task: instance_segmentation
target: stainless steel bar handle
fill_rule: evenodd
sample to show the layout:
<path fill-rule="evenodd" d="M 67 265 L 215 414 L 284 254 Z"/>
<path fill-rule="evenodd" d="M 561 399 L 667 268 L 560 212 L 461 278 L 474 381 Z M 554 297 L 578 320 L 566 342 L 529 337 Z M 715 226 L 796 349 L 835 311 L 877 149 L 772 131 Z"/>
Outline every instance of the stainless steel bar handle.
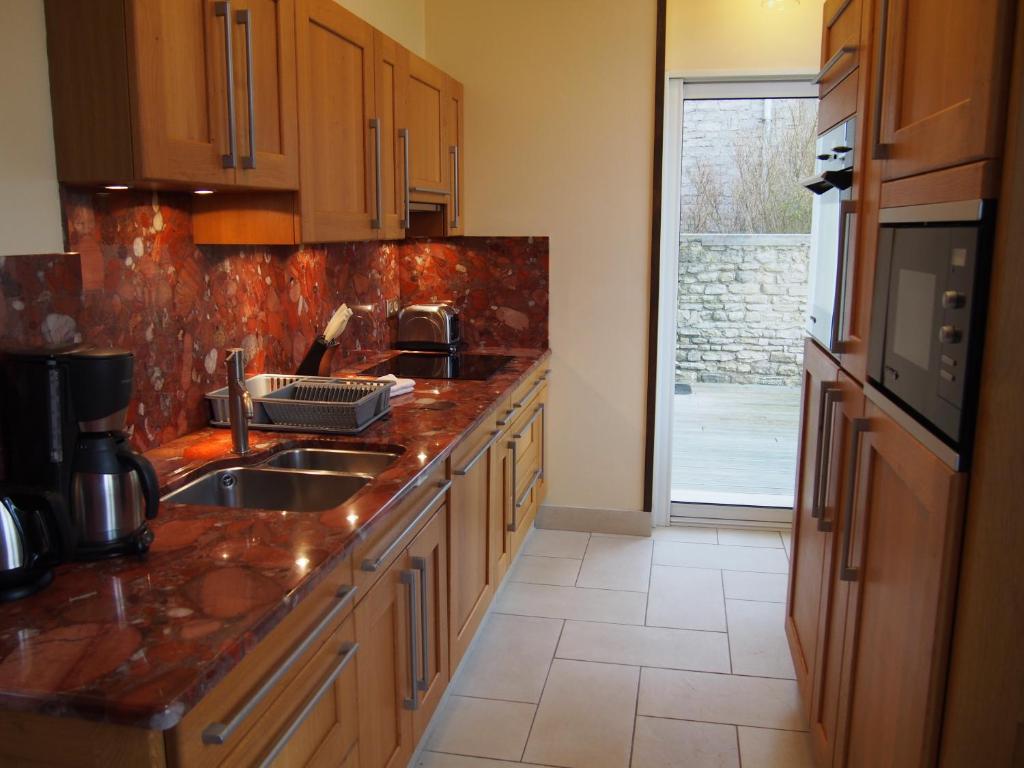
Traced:
<path fill-rule="evenodd" d="M 409 657 L 410 696 L 403 700 L 403 704 L 406 709 L 415 710 L 419 707 L 418 688 L 419 672 L 418 668 L 419 664 L 418 636 L 417 627 L 418 623 L 417 610 L 416 570 L 406 570 L 401 572 L 400 581 L 408 587 Z"/>
<path fill-rule="evenodd" d="M 859 48 L 855 45 L 844 45 L 824 64 L 818 74 L 812 81 L 813 84 L 820 84 L 832 69 L 846 56 L 855 53 Z"/>
<path fill-rule="evenodd" d="M 819 467 L 815 485 L 815 491 L 818 495 L 815 506 L 818 522 L 817 527 L 820 532 L 831 532 L 833 521 L 826 516 L 829 483 L 831 476 L 832 450 L 833 444 L 832 440 L 836 406 L 842 399 L 842 393 L 840 387 L 830 387 L 825 395 L 825 421 L 822 436 L 823 445 L 821 466 Z"/>
<path fill-rule="evenodd" d="M 499 438 L 501 434 L 501 430 L 496 430 L 490 433 L 490 438 L 470 460 L 462 467 L 453 471 L 453 474 L 457 476 L 465 476 L 487 452 Z"/>
<path fill-rule="evenodd" d="M 233 93 L 233 83 L 234 82 L 232 40 L 230 16 L 230 0 L 218 0 L 214 5 L 215 16 L 225 18 L 224 37 L 226 64 L 226 88 L 229 150 L 227 154 L 222 155 L 222 168 L 235 168 L 237 164 L 236 129 L 236 120 Z"/>
<path fill-rule="evenodd" d="M 446 195 L 446 196 L 450 194 L 449 190 L 444 188 L 414 186 L 409 188 L 415 192 L 428 193 L 433 194 Z"/>
<path fill-rule="evenodd" d="M 236 12 L 236 22 L 245 26 L 246 56 L 247 67 L 246 76 L 248 115 L 248 132 L 249 154 L 242 157 L 242 167 L 246 169 L 252 169 L 256 168 L 255 129 L 255 107 L 253 63 L 252 22 L 251 10 L 244 9 Z"/>
<path fill-rule="evenodd" d="M 542 470 L 537 468 L 532 475 L 531 479 L 523 493 L 515 502 L 516 509 L 518 509 L 525 505 L 526 501 L 536 484 L 542 478 Z"/>
<path fill-rule="evenodd" d="M 496 426 L 504 426 L 508 425 L 511 420 L 511 416 L 515 413 L 514 409 L 508 409 L 505 414 L 501 419 L 496 420 Z"/>
<path fill-rule="evenodd" d="M 529 419 L 523 426 L 520 432 L 513 435 L 513 439 L 516 440 L 521 439 L 532 426 L 539 416 L 543 414 L 545 410 L 545 404 L 541 403 L 535 410 L 533 415 Z"/>
<path fill-rule="evenodd" d="M 417 679 L 416 686 L 419 691 L 428 691 L 430 679 L 430 634 L 428 624 L 428 560 L 423 557 L 412 557 L 412 567 L 419 572 L 419 595 L 420 603 L 419 608 L 420 628 L 421 676 Z"/>
<path fill-rule="evenodd" d="M 826 451 L 825 446 L 824 432 L 826 420 L 826 406 L 828 402 L 828 394 L 837 386 L 831 382 L 826 382 L 821 385 L 819 394 L 818 413 L 817 443 L 815 451 L 814 476 L 812 492 L 811 518 L 819 519 L 821 512 L 818 506 L 821 496 L 820 487 L 824 455 Z"/>
<path fill-rule="evenodd" d="M 328 626 L 339 616 L 354 597 L 357 591 L 356 586 L 342 586 L 336 596 L 340 601 L 330 609 L 319 622 L 292 651 L 274 672 L 231 718 L 227 723 L 214 722 L 208 725 L 202 733 L 203 744 L 214 745 L 224 745 L 234 732 L 256 707 L 318 639 Z"/>
<path fill-rule="evenodd" d="M 408 128 L 402 128 L 398 130 L 399 138 L 403 140 L 403 202 L 404 212 L 400 224 L 403 229 L 409 229 L 411 225 L 410 170 L 410 136 Z"/>
<path fill-rule="evenodd" d="M 374 558 L 366 558 L 360 566 L 363 571 L 373 572 L 379 569 L 401 543 L 405 537 L 415 529 L 427 514 L 431 512 L 436 503 L 444 496 L 452 485 L 452 480 L 439 482 L 437 492 L 425 505 L 409 524 L 384 550 L 381 554 Z"/>
<path fill-rule="evenodd" d="M 460 220 L 460 205 L 459 182 L 459 148 L 457 144 L 450 147 L 450 153 L 453 158 L 453 181 L 452 185 L 453 193 L 453 218 L 451 222 L 452 228 L 458 228 Z"/>
<path fill-rule="evenodd" d="M 845 314 L 843 305 L 848 294 L 847 274 L 849 258 L 849 219 L 857 214 L 857 205 L 855 200 L 842 200 L 840 204 L 839 215 L 836 289 L 834 293 L 833 306 L 833 320 L 829 338 L 829 350 L 837 355 L 846 351 L 845 344 L 849 340 L 843 319 Z"/>
<path fill-rule="evenodd" d="M 369 128 L 374 131 L 375 177 L 375 195 L 376 215 L 371 221 L 371 228 L 379 230 L 382 226 L 382 149 L 381 127 L 380 120 L 375 117 L 369 119 Z"/>
<path fill-rule="evenodd" d="M 269 768 L 273 763 L 298 729 L 302 726 L 308 716 L 331 689 L 344 670 L 355 656 L 358 651 L 358 643 L 344 643 L 340 650 L 340 658 L 319 687 L 305 704 L 260 763 L 258 768 Z"/>
<path fill-rule="evenodd" d="M 866 418 L 858 418 L 853 420 L 850 438 L 850 450 L 848 470 L 848 483 L 845 504 L 841 549 L 840 580 L 854 582 L 858 579 L 859 569 L 850 566 L 850 548 L 852 523 L 857 481 L 857 472 L 859 464 L 859 455 L 860 438 L 863 433 L 870 431 L 870 420 Z"/>
<path fill-rule="evenodd" d="M 882 116 L 884 100 L 885 69 L 887 53 L 890 0 L 881 0 L 881 28 L 878 43 L 878 51 L 876 59 L 875 88 L 873 111 L 872 151 L 870 156 L 875 160 L 882 160 L 887 158 L 889 154 L 889 145 L 882 142 Z"/>
<path fill-rule="evenodd" d="M 548 372 L 545 372 L 537 381 L 531 389 L 517 402 L 513 404 L 513 408 L 520 408 L 529 402 L 548 378 Z"/>
<path fill-rule="evenodd" d="M 518 521 L 517 508 L 515 504 L 515 495 L 518 482 L 517 473 L 518 448 L 515 439 L 508 442 L 507 447 L 511 449 L 512 455 L 511 459 L 512 465 L 512 490 L 511 495 L 513 503 L 512 512 L 512 518 L 511 522 L 507 524 L 507 531 L 514 533 L 518 530 Z"/>

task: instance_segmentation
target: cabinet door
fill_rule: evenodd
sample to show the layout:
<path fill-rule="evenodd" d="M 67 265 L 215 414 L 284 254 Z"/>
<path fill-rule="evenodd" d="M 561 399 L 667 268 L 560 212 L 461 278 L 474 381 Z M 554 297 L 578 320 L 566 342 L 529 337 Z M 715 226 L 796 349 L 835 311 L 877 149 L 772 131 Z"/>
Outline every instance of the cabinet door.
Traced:
<path fill-rule="evenodd" d="M 410 166 L 410 190 L 413 200 L 447 203 L 449 173 L 448 168 L 448 148 L 445 144 L 445 96 L 447 77 L 443 72 L 417 56 L 409 54 L 408 115 Z"/>
<path fill-rule="evenodd" d="M 463 85 L 448 76 L 446 80 L 445 101 L 445 122 L 446 136 L 445 143 L 448 151 L 451 197 L 448 205 L 446 230 L 448 235 L 464 235 L 464 168 Z"/>
<path fill-rule="evenodd" d="M 854 484 L 854 460 L 858 441 L 857 428 L 864 416 L 865 400 L 861 387 L 849 376 L 840 370 L 838 377 L 838 399 L 831 413 L 831 439 L 825 471 L 821 519 L 827 534 L 821 589 L 817 643 L 810 695 L 810 732 L 818 766 L 831 766 L 834 754 L 849 587 L 849 583 L 841 578 L 840 558 L 835 555 L 845 529 L 844 511 L 853 500 Z"/>
<path fill-rule="evenodd" d="M 413 648 L 418 641 L 412 633 L 418 622 L 411 621 L 411 612 L 419 599 L 415 589 L 415 575 L 404 556 L 400 556 L 375 583 L 356 608 L 356 639 L 359 645 L 357 669 L 359 712 L 359 748 L 362 768 L 405 768 L 415 747 L 412 712 L 417 695 Z"/>
<path fill-rule="evenodd" d="M 375 116 L 379 122 L 379 137 L 374 134 L 375 166 L 380 165 L 380 237 L 384 239 L 403 239 L 405 234 L 404 221 L 407 213 L 405 195 L 404 138 L 399 137 L 399 131 L 406 128 L 406 110 L 408 79 L 408 52 L 393 40 L 375 30 L 374 35 L 375 57 Z"/>
<path fill-rule="evenodd" d="M 805 339 L 800 441 L 798 451 L 798 470 L 793 529 L 793 551 L 791 559 L 785 626 L 798 683 L 805 704 L 809 704 L 811 684 L 817 649 L 821 584 L 830 538 L 821 518 L 824 475 L 831 443 L 832 414 L 839 398 L 838 365 L 810 339 Z"/>
<path fill-rule="evenodd" d="M 297 40 L 301 185 L 302 240 L 306 242 L 370 239 L 376 237 L 374 171 L 370 120 L 374 115 L 374 61 L 373 28 L 331 0 L 298 0 Z"/>
<path fill-rule="evenodd" d="M 963 507 L 964 476 L 950 469 L 870 402 L 866 408 L 867 426 L 860 439 L 855 475 L 855 496 L 840 549 L 840 578 L 850 582 L 836 756 L 838 766 L 889 766 L 911 768 L 935 765 L 944 688 Z"/>
<path fill-rule="evenodd" d="M 1015 3 L 1010 0 L 979 0 L 967 4 L 958 0 L 889 0 L 887 17 L 883 21 L 885 40 L 882 89 L 875 94 L 882 104 L 881 138 L 886 150 L 883 178 L 892 179 L 998 156 L 1001 150 L 1003 130 L 1003 108 L 1010 61 L 1009 52 Z"/>
<path fill-rule="evenodd" d="M 495 541 L 492 528 L 494 515 L 492 505 L 502 503 L 494 485 L 501 485 L 501 479 L 493 469 L 494 460 L 492 456 L 501 450 L 497 445 L 500 429 L 488 430 L 484 429 L 476 434 L 468 450 L 455 452 L 452 467 L 453 481 L 449 524 L 450 624 L 450 664 L 453 671 L 457 668 L 491 601 L 496 587 L 496 565 L 492 551 Z"/>
<path fill-rule="evenodd" d="M 232 5 L 233 15 L 234 91 L 237 120 L 238 169 L 236 183 L 241 186 L 264 188 L 297 189 L 299 180 L 298 133 L 297 121 L 294 0 L 240 0 Z"/>
<path fill-rule="evenodd" d="M 232 89 L 228 76 L 233 34 L 232 4 L 209 0 L 133 0 L 127 4 L 131 71 L 130 78 L 137 176 L 143 179 L 207 185 L 233 185 L 239 156 L 233 128 L 237 124 L 230 105 Z"/>
<path fill-rule="evenodd" d="M 416 574 L 417 610 L 419 640 L 417 644 L 418 660 L 417 687 L 418 704 L 413 713 L 413 726 L 414 740 L 419 740 L 437 707 L 449 681 L 448 616 L 448 583 L 446 531 L 448 514 L 446 502 L 442 502 L 437 512 L 409 545 L 407 557 L 409 566 Z"/>

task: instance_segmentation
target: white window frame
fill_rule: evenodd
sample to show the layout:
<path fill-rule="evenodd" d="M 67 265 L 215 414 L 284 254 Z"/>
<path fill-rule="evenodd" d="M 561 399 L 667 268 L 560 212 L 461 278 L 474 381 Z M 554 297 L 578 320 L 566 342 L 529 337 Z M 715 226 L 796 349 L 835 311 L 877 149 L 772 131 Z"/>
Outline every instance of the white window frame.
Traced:
<path fill-rule="evenodd" d="M 654 438 L 652 483 L 652 523 L 663 527 L 670 523 L 673 508 L 692 507 L 686 514 L 696 520 L 745 520 L 767 524 L 788 523 L 792 515 L 791 509 L 730 507 L 723 505 L 703 505 L 673 504 L 671 500 L 671 462 L 678 269 L 683 105 L 683 99 L 770 98 L 818 98 L 818 86 L 812 82 L 813 74 L 777 75 L 721 75 L 669 73 L 666 77 L 664 107 L 662 201 L 657 342 L 658 348 L 656 371 Z"/>

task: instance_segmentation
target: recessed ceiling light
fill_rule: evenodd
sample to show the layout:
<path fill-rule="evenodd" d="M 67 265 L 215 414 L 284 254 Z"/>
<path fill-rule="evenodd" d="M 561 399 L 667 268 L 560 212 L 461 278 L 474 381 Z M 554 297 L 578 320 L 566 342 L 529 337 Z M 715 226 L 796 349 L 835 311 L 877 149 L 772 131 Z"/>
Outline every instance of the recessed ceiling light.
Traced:
<path fill-rule="evenodd" d="M 114 191 L 126 190 L 130 187 L 127 185 L 113 184 L 111 185 L 105 185 L 103 189 Z"/>
<path fill-rule="evenodd" d="M 206 195 L 213 194 L 213 190 L 205 189 L 198 189 L 194 190 L 194 194 L 199 195 Z"/>

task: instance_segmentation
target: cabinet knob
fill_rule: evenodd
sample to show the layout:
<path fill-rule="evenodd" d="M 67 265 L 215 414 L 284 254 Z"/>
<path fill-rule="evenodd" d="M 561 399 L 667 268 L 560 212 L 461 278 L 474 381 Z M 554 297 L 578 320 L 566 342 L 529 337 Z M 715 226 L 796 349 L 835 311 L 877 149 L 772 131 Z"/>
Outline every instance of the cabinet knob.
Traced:
<path fill-rule="evenodd" d="M 955 290 L 948 290 L 943 292 L 941 299 L 942 307 L 946 309 L 954 309 L 961 308 L 965 305 L 966 298 L 963 294 Z"/>
<path fill-rule="evenodd" d="M 962 338 L 962 333 L 956 326 L 947 324 L 940 327 L 938 336 L 941 343 L 946 344 L 955 344 L 960 342 Z"/>

